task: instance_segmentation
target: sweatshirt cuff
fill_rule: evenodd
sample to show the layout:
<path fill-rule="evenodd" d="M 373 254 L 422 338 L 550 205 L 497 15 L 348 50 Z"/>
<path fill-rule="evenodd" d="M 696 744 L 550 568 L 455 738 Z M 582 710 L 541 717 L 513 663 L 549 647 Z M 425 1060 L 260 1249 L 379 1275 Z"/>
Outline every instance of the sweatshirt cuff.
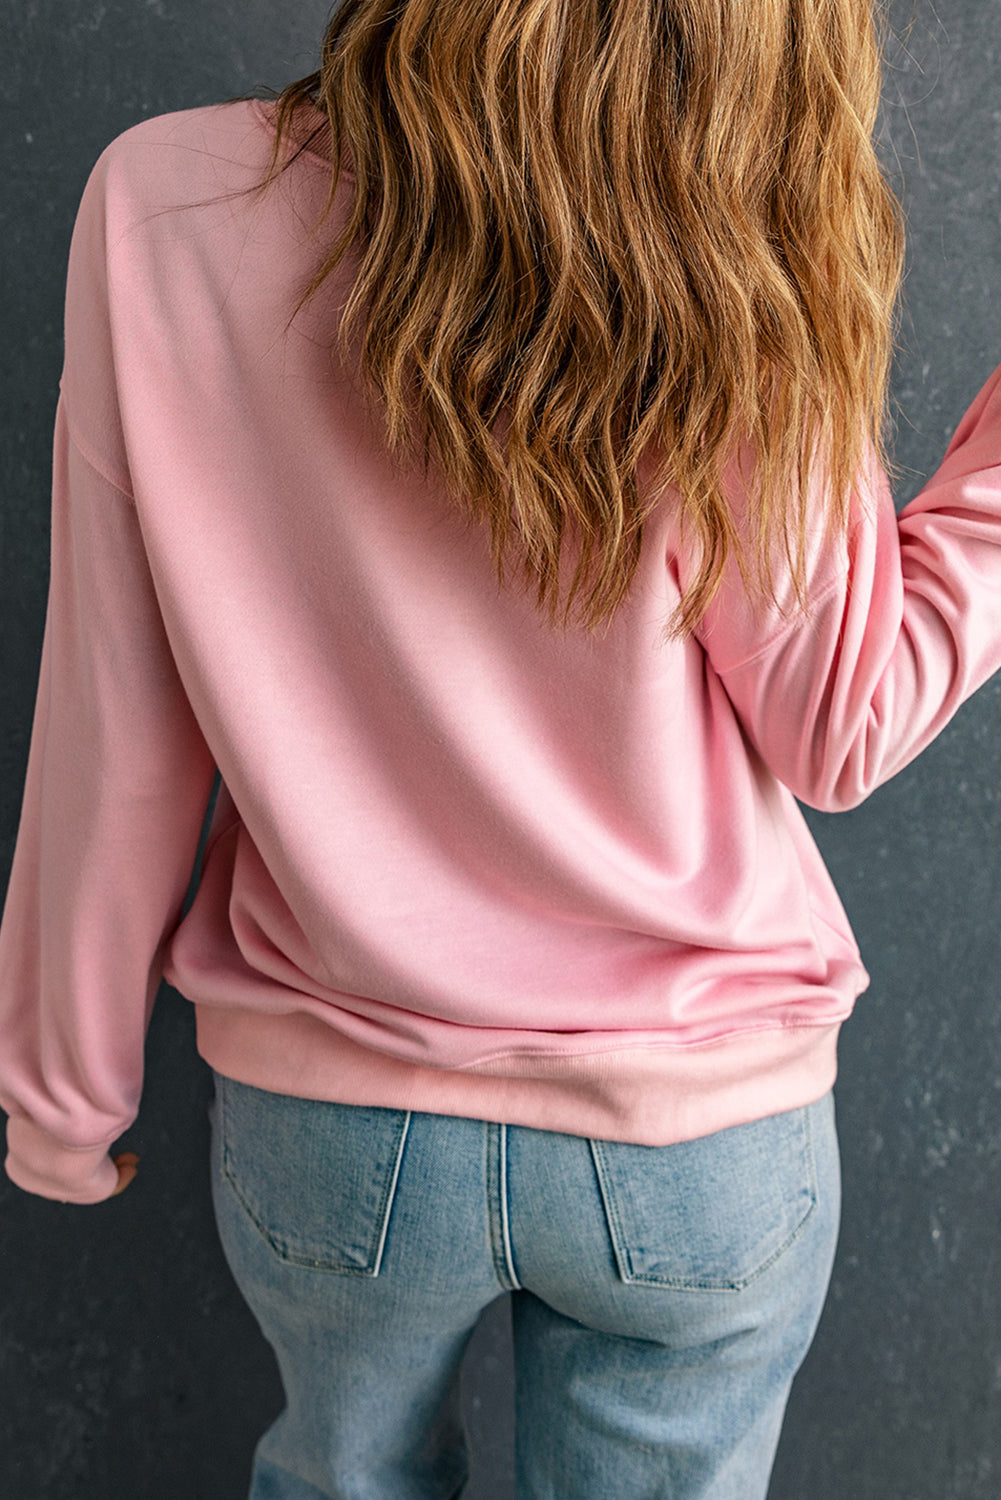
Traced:
<path fill-rule="evenodd" d="M 112 1196 L 118 1185 L 118 1169 L 110 1155 L 109 1144 L 80 1148 L 69 1147 L 25 1117 L 9 1116 L 7 1123 L 7 1153 L 4 1164 L 7 1175 L 15 1184 L 28 1192 L 58 1201 L 81 1204 L 98 1202 Z"/>

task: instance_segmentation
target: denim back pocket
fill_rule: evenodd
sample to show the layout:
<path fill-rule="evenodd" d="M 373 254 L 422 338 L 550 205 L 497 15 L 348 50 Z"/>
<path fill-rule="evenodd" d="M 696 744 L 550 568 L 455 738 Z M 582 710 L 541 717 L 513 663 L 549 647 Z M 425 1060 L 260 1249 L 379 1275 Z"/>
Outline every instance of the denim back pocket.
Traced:
<path fill-rule="evenodd" d="M 590 1144 L 619 1275 L 623 1281 L 677 1289 L 739 1291 L 768 1269 L 798 1238 L 817 1205 L 817 1179 L 811 1133 L 809 1105 L 692 1140 L 656 1147 L 592 1139 Z"/>
<path fill-rule="evenodd" d="M 376 1276 L 379 1272 L 411 1115 L 411 1111 L 306 1099 L 265 1091 L 215 1072 L 222 1173 L 251 1219 L 278 1258 L 288 1263 L 346 1274 Z"/>

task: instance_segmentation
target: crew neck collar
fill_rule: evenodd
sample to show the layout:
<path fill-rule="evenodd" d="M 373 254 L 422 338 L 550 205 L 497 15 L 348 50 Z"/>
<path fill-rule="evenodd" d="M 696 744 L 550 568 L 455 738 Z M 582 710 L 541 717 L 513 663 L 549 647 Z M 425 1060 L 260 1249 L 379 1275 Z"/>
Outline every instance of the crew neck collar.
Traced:
<path fill-rule="evenodd" d="M 273 134 L 274 127 L 272 115 L 269 110 L 268 101 L 254 99 L 250 101 L 254 114 L 258 121 L 269 133 Z M 332 168 L 332 160 L 314 147 L 303 145 L 300 154 L 322 164 L 329 172 Z M 318 124 L 325 118 L 325 113 L 310 95 L 310 105 L 318 117 Z M 342 175 L 354 179 L 354 172 L 346 162 L 342 168 Z"/>

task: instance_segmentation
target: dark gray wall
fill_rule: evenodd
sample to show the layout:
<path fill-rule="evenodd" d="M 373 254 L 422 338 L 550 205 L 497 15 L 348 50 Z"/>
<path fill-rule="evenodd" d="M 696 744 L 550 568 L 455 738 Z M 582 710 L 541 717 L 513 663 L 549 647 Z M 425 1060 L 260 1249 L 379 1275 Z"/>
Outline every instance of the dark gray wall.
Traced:
<path fill-rule="evenodd" d="M 843 1231 L 829 1299 L 815 1344 L 794 1388 L 770 1494 L 773 1500 L 998 1500 L 1001 1474 L 1001 679 L 991 680 L 920 759 L 851 814 L 808 816 L 854 924 L 873 981 L 842 1033 L 837 1099 L 844 1175 Z M 283 1404 L 276 1364 L 230 1277 L 214 1230 L 207 1173 L 208 1070 L 196 1053 L 191 1006 L 164 985 L 150 1030 L 142 1112 L 125 1141 L 143 1157 L 139 1177 L 123 1197 L 85 1208 L 51 1203 L 0 1180 L 0 1492 L 26 1500 L 243 1500 L 254 1441 Z M 52 426 L 61 361 L 62 295 L 72 220 L 88 170 L 108 140 L 141 117 L 219 100 L 261 81 L 276 87 L 312 69 L 327 9 L 315 0 L 285 7 L 263 0 L 28 0 L 4 13 L 4 151 L 9 177 L 2 208 L 4 346 L 0 605 L 0 866 L 9 872 L 31 723 L 46 599 Z M 904 505 L 937 466 L 956 423 L 1001 356 L 1001 67 L 997 0 L 951 0 L 942 18 L 929 0 L 891 5 L 898 41 L 889 49 L 882 136 L 888 168 L 910 218 L 909 268 L 894 394 L 900 408 L 896 457 L 910 472 L 897 501 Z M 464 1367 L 477 1477 L 468 1500 L 510 1500 L 511 1360 L 505 1299 L 484 1318 Z"/>

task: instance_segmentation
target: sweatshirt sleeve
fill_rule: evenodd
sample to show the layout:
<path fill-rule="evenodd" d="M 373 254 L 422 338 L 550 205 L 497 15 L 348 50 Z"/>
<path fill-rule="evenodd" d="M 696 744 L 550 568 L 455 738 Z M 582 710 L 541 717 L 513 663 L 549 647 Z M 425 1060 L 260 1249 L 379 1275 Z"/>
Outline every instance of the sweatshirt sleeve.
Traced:
<path fill-rule="evenodd" d="M 741 596 L 737 571 L 728 564 L 723 584 L 698 634 L 752 744 L 771 771 L 806 805 L 831 812 L 854 808 L 916 757 L 942 730 L 965 700 L 1001 667 L 1001 366 L 995 369 L 963 417 L 935 474 L 897 516 L 886 473 L 871 448 L 853 500 L 852 522 L 840 557 L 814 546 L 809 616 L 771 627 Z"/>
<path fill-rule="evenodd" d="M 158 605 L 135 505 L 79 450 L 70 433 L 62 392 L 55 415 L 49 586 L 38 684 L 20 818 L 0 931 L 0 1104 L 8 1115 L 6 1175 L 25 1191 L 66 1202 L 92 1203 L 113 1195 L 119 1177 L 108 1148 L 135 1120 L 140 1103 L 146 1033 L 162 972 L 163 948 L 180 917 L 216 768 L 178 676 Z"/>

